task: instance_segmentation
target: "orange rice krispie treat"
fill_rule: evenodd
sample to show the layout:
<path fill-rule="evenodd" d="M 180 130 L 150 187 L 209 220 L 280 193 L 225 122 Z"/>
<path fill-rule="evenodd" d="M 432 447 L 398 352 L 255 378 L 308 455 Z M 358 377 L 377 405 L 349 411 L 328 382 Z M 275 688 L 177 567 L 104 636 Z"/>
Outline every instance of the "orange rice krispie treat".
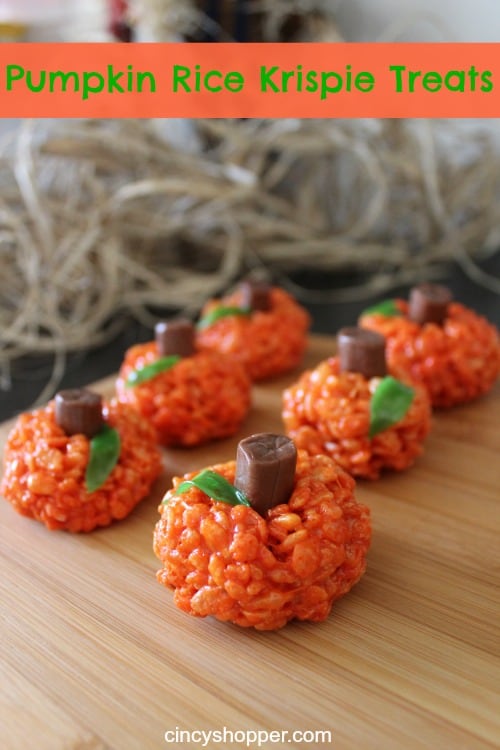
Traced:
<path fill-rule="evenodd" d="M 103 404 L 99 395 L 83 389 L 61 391 L 46 407 L 20 416 L 8 437 L 4 455 L 4 472 L 0 491 L 19 513 L 42 522 L 51 530 L 61 529 L 73 532 L 90 532 L 95 528 L 125 518 L 138 503 L 147 496 L 153 483 L 162 470 L 161 456 L 156 446 L 154 431 L 135 411 L 114 401 Z"/>
<path fill-rule="evenodd" d="M 284 289 L 246 280 L 241 284 L 233 294 L 207 303 L 202 311 L 199 323 L 198 344 L 203 349 L 231 355 L 243 363 L 253 381 L 268 379 L 291 370 L 299 364 L 307 344 L 307 336 L 310 324 L 310 317 L 307 311 L 302 307 Z"/>
<path fill-rule="evenodd" d="M 231 435 L 237 431 L 247 414 L 251 403 L 251 382 L 242 364 L 218 353 L 199 350 L 193 324 L 186 319 L 156 324 L 156 341 L 134 346 L 127 351 L 116 384 L 117 395 L 120 402 L 128 403 L 145 417 L 155 428 L 158 442 L 166 446 L 193 446 Z"/>
<path fill-rule="evenodd" d="M 329 615 L 333 602 L 348 592 L 364 573 L 371 534 L 369 509 L 354 498 L 354 480 L 326 456 L 309 456 L 303 451 L 296 452 L 294 444 L 284 436 L 264 433 L 252 436 L 239 443 L 237 459 L 173 481 L 173 488 L 166 495 L 160 508 L 161 516 L 154 533 L 154 550 L 164 566 L 157 574 L 158 581 L 174 592 L 174 602 L 181 610 L 198 617 L 213 616 L 220 620 L 260 630 L 279 629 L 292 619 L 322 621 Z"/>
<path fill-rule="evenodd" d="M 461 304 L 452 301 L 451 293 L 446 287 L 430 284 L 423 284 L 411 290 L 409 300 L 387 300 L 361 314 L 359 324 L 363 327 L 380 333 L 386 338 L 388 364 L 391 370 L 399 376 L 409 378 L 424 385 L 427 389 L 434 407 L 447 408 L 473 400 L 491 389 L 500 373 L 500 340 L 498 332 L 487 320 Z"/>
<path fill-rule="evenodd" d="M 298 446 L 312 454 L 324 454 L 330 456 L 352 475 L 372 479 L 378 478 L 382 469 L 405 470 L 423 450 L 423 442 L 430 429 L 430 403 L 425 389 L 418 385 L 406 383 L 386 375 L 385 340 L 378 334 L 357 328 L 344 328 L 338 334 L 338 355 L 322 362 L 313 370 L 303 373 L 296 383 L 284 391 L 282 415 L 287 433 Z"/>

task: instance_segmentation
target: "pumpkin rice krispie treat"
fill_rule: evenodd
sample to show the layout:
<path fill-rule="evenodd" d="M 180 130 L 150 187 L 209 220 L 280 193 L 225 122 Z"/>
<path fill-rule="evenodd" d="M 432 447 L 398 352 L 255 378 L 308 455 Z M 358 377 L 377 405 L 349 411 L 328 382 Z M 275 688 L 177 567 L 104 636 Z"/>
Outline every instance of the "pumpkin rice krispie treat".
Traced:
<path fill-rule="evenodd" d="M 361 314 L 359 324 L 364 328 L 379 332 L 387 340 L 387 360 L 391 371 L 404 378 L 409 378 L 424 385 L 428 391 L 434 408 L 447 408 L 473 400 L 490 390 L 494 384 L 500 372 L 500 338 L 496 328 L 472 310 L 453 300 L 450 290 L 443 286 L 432 284 L 423 284 L 412 289 L 408 301 L 400 299 L 386 300 Z"/>
<path fill-rule="evenodd" d="M 338 355 L 322 362 L 314 369 L 303 373 L 297 382 L 284 391 L 282 414 L 286 432 L 298 446 L 312 455 L 323 454 L 331 457 L 353 476 L 376 479 L 383 469 L 404 470 L 422 453 L 424 440 L 430 429 L 431 408 L 427 392 L 422 386 L 398 379 L 387 373 L 384 338 L 377 333 L 353 327 L 341 329 L 338 335 Z"/>
<path fill-rule="evenodd" d="M 198 344 L 195 329 L 191 321 L 183 319 L 157 323 L 154 341 L 134 346 L 127 351 L 115 386 L 119 402 L 128 403 L 152 424 L 156 431 L 158 442 L 165 446 L 194 446 L 234 434 L 239 429 L 251 406 L 251 381 L 243 365 L 230 357 L 214 352 L 201 350 Z"/>
<path fill-rule="evenodd" d="M 306 348 L 310 319 L 308 312 L 301 306 L 283 289 L 252 281 L 246 281 L 241 283 L 233 294 L 207 303 L 202 311 L 198 326 L 198 343 L 202 349 L 230 355 L 242 363 L 253 381 L 265 380 L 290 371 L 299 364 Z"/>
<path fill-rule="evenodd" d="M 21 514 L 42 522 L 51 530 L 59 529 L 74 532 L 88 532 L 126 517 L 138 503 L 148 495 L 152 485 L 162 470 L 161 456 L 156 446 L 154 431 L 142 417 L 129 407 L 116 402 L 104 403 L 99 395 L 84 389 L 60 391 L 46 407 L 20 415 L 8 437 L 4 455 L 4 472 L 0 490 L 2 495 Z"/>
<path fill-rule="evenodd" d="M 161 514 L 154 533 L 154 549 L 163 566 L 157 574 L 158 581 L 174 592 L 174 602 L 181 610 L 198 617 L 210 616 L 242 626 L 265 630 L 279 629 L 292 619 L 319 621 L 327 619 L 334 602 L 348 592 L 364 573 L 371 534 L 369 509 L 357 502 L 354 496 L 355 481 L 325 455 L 310 456 L 304 451 L 296 451 L 294 443 L 283 435 L 260 433 L 239 442 L 236 460 L 173 479 L 173 487 L 166 495 L 159 509 Z"/>

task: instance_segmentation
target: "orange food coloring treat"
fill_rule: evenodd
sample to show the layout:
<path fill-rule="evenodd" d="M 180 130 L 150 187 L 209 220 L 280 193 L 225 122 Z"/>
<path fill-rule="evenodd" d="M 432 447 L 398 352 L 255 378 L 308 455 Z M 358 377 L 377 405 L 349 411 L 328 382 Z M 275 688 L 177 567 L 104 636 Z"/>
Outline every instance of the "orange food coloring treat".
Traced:
<path fill-rule="evenodd" d="M 90 446 L 88 438 L 81 434 L 67 435 L 56 422 L 53 400 L 44 408 L 20 415 L 9 435 L 4 452 L 4 473 L 0 489 L 3 496 L 20 514 L 41 521 L 49 530 L 66 530 L 72 532 L 88 532 L 126 517 L 139 502 L 147 496 L 153 483 L 162 471 L 161 456 L 156 446 L 154 431 L 143 419 L 130 408 L 111 401 L 104 410 L 105 421 L 109 427 L 115 428 L 119 435 L 121 446 L 118 462 L 104 483 L 91 493 L 85 487 L 85 476 L 89 458 Z"/>
<path fill-rule="evenodd" d="M 158 360 L 159 356 L 157 345 L 155 341 L 134 346 L 127 351 L 116 384 L 117 396 L 120 402 L 128 403 L 149 421 L 155 427 L 158 443 L 167 446 L 195 446 L 212 440 L 229 436 L 237 431 L 248 412 L 251 402 L 251 382 L 242 365 L 229 358 L 210 352 L 198 352 L 191 356 L 180 359 L 171 369 L 160 373 L 150 380 L 133 386 L 128 386 L 125 382 L 131 373 Z"/>
<path fill-rule="evenodd" d="M 459 303 L 451 302 L 442 325 L 427 323 L 420 325 L 407 317 L 408 305 L 406 301 L 398 299 L 394 302 L 402 315 L 387 316 L 377 313 L 364 314 L 360 319 L 360 325 L 383 335 L 386 339 L 386 354 L 389 368 L 396 376 L 420 383 L 426 387 L 434 407 L 447 408 L 473 400 L 490 390 L 494 384 L 500 372 L 500 342 L 498 331 L 483 317 Z"/>
<path fill-rule="evenodd" d="M 288 503 L 275 506 L 263 517 L 250 507 L 213 501 L 196 486 L 181 495 L 175 495 L 175 488 L 184 480 L 177 477 L 160 508 L 161 516 L 154 533 L 154 549 L 163 566 L 157 574 L 158 581 L 174 592 L 174 602 L 181 610 L 198 617 L 213 616 L 220 620 L 260 630 L 279 629 L 292 619 L 322 621 L 329 615 L 333 602 L 348 592 L 364 573 L 371 536 L 370 509 L 356 501 L 354 494 L 355 481 L 326 456 L 310 456 L 299 450 L 293 491 Z M 235 475 L 235 461 L 211 467 L 233 484 Z"/>
<path fill-rule="evenodd" d="M 297 366 L 301 360 L 307 344 L 307 336 L 310 324 L 310 317 L 307 311 L 295 301 L 291 295 L 277 287 L 271 287 L 270 292 L 270 310 L 254 310 L 248 315 L 238 315 L 223 317 L 198 332 L 198 344 L 200 348 L 230 355 L 242 363 L 253 381 L 268 379 L 286 372 Z M 243 302 L 241 291 L 237 290 L 234 294 L 209 302 L 202 311 L 200 319 L 220 307 L 241 306 Z"/>
<path fill-rule="evenodd" d="M 286 432 L 294 441 L 297 446 L 311 454 L 324 454 L 331 457 L 353 476 L 374 479 L 378 478 L 382 469 L 401 470 L 407 469 L 422 452 L 424 440 L 430 429 L 431 408 L 425 388 L 413 385 L 415 394 L 407 412 L 400 421 L 370 438 L 370 402 L 380 378 L 368 379 L 356 372 L 340 372 L 339 361 L 336 356 L 322 362 L 313 370 L 303 373 L 297 382 L 284 391 L 282 415 Z"/>

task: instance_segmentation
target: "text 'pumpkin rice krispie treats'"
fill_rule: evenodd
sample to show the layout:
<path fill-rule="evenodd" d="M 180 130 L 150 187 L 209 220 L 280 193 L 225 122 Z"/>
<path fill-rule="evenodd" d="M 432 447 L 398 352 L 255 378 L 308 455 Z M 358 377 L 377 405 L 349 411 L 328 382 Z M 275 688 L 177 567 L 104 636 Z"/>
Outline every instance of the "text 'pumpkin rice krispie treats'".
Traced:
<path fill-rule="evenodd" d="M 252 281 L 247 281 L 240 284 L 233 294 L 207 303 L 202 311 L 199 323 L 198 343 L 202 349 L 229 355 L 242 363 L 253 381 L 265 380 L 290 371 L 299 364 L 306 348 L 310 319 L 308 312 L 301 306 L 283 289 Z"/>
<path fill-rule="evenodd" d="M 427 392 L 422 386 L 387 375 L 384 338 L 376 333 L 353 327 L 341 329 L 338 336 L 338 355 L 322 362 L 315 368 L 302 374 L 298 381 L 284 391 L 282 415 L 286 432 L 298 446 L 312 455 L 323 454 L 330 456 L 353 476 L 376 479 L 383 469 L 402 470 L 407 469 L 422 452 L 424 441 L 430 429 L 431 408 Z"/>
<path fill-rule="evenodd" d="M 83 389 L 60 391 L 46 407 L 19 416 L 7 439 L 4 455 L 4 472 L 0 491 L 19 513 L 42 522 L 51 530 L 59 529 L 74 532 L 90 532 L 95 528 L 125 518 L 137 504 L 149 494 L 152 485 L 162 470 L 161 457 L 156 445 L 154 431 L 142 417 L 129 407 L 113 401 L 103 404 L 100 395 Z"/>
<path fill-rule="evenodd" d="M 196 446 L 209 441 L 230 436 L 238 430 L 249 410 L 251 403 L 251 381 L 243 365 L 230 357 L 199 348 L 193 323 L 187 319 L 158 323 L 155 330 L 156 340 L 131 347 L 126 353 L 116 384 L 116 390 L 119 401 L 130 405 L 151 423 L 156 431 L 158 442 L 165 446 Z"/>
<path fill-rule="evenodd" d="M 181 610 L 198 617 L 210 616 L 242 626 L 265 630 L 279 629 L 292 619 L 319 621 L 327 619 L 334 602 L 348 592 L 364 573 L 371 536 L 370 510 L 354 498 L 355 481 L 327 456 L 309 456 L 305 451 L 297 451 L 292 441 L 281 435 L 261 433 L 239 442 L 236 460 L 173 480 L 173 487 L 166 495 L 159 509 L 161 514 L 154 533 L 154 549 L 163 566 L 157 575 L 158 581 L 174 592 L 174 602 Z"/>
<path fill-rule="evenodd" d="M 360 317 L 359 324 L 364 328 L 379 332 L 386 338 L 388 366 L 397 376 L 408 378 L 425 386 L 430 396 L 433 406 L 439 408 L 449 408 L 475 399 L 491 389 L 500 373 L 500 340 L 498 332 L 486 319 L 463 305 L 453 301 L 450 290 L 440 285 L 423 284 L 412 289 L 408 302 L 401 299 L 387 300 L 365 311 Z"/>

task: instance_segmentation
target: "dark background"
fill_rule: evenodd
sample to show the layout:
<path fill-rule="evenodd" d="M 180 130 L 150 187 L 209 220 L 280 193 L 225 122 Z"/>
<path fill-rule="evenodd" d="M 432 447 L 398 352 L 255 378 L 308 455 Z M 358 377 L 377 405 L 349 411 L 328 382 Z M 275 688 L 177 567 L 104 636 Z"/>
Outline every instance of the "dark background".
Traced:
<path fill-rule="evenodd" d="M 85 385 L 116 372 L 121 364 L 124 351 L 135 343 L 153 339 L 152 331 L 133 320 L 127 320 L 123 332 L 110 344 L 88 352 L 69 355 L 64 379 L 58 389 Z M 51 361 L 38 358 L 25 358 L 22 362 L 14 363 L 12 370 L 12 387 L 6 391 L 0 390 L 0 422 L 5 420 L 30 407 L 41 392 L 50 375 Z M 312 332 L 333 335 L 343 326 L 354 324 L 362 310 L 381 299 L 396 296 L 407 297 L 409 287 L 399 287 L 385 294 L 349 303 L 303 303 L 313 316 Z M 500 296 L 471 281 L 457 266 L 452 266 L 447 275 L 438 281 L 451 287 L 455 299 L 467 305 L 486 317 L 500 328 Z M 312 290 L 344 288 L 360 281 L 354 275 L 336 273 L 333 277 L 313 270 L 302 272 L 295 280 Z M 498 253 L 482 266 L 485 271 L 500 278 L 500 254 Z"/>

